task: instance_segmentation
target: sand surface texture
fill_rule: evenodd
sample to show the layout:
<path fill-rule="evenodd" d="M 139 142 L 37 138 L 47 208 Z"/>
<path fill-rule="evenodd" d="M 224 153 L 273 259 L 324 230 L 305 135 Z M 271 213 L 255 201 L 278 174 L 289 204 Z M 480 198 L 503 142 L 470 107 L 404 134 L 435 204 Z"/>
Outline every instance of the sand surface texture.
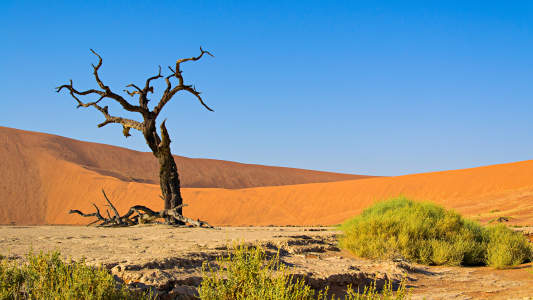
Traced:
<path fill-rule="evenodd" d="M 213 225 L 322 225 L 337 224 L 360 212 L 374 201 L 402 194 L 422 200 L 431 200 L 458 211 L 466 216 L 486 222 L 501 217 L 508 217 L 510 224 L 533 225 L 533 160 L 468 169 L 390 177 L 370 177 L 254 165 L 203 159 L 190 159 L 176 156 L 182 182 L 184 200 L 189 206 L 184 208 L 185 216 L 206 221 Z M 0 202 L 0 224 L 87 224 L 93 221 L 77 215 L 67 215 L 69 209 L 78 209 L 86 213 L 94 212 L 91 202 L 102 208 L 106 204 L 101 192 L 103 187 L 121 214 L 134 205 L 144 205 L 156 210 L 163 208 L 157 181 L 158 164 L 150 153 L 143 153 L 106 145 L 82 142 L 57 136 L 0 127 Z"/>
<path fill-rule="evenodd" d="M 53 135 L 0 127 L 0 202 L 0 223 L 33 224 L 83 224 L 87 220 L 64 214 L 73 207 L 86 211 L 93 209 L 90 202 L 100 205 L 104 199 L 101 192 L 101 187 L 106 190 L 118 208 L 128 209 L 131 203 L 146 205 L 155 209 L 162 209 L 163 204 L 159 197 L 159 166 L 155 157 L 150 153 L 144 153 L 107 145 L 83 142 Z M 280 167 L 271 167 L 205 159 L 193 159 L 175 156 L 179 171 L 182 187 L 233 189 L 268 186 L 337 181 L 370 178 L 366 176 L 322 172 Z"/>
<path fill-rule="evenodd" d="M 346 251 L 338 249 L 336 236 L 339 232 L 323 228 L 283 227 L 235 227 L 216 229 L 194 228 L 177 228 L 170 226 L 141 225 L 129 228 L 88 228 L 77 226 L 42 226 L 30 227 L 8 226 L 0 227 L 0 253 L 12 259 L 24 260 L 24 255 L 32 247 L 34 252 L 58 250 L 66 257 L 78 259 L 84 256 L 89 264 L 102 265 L 110 270 L 118 282 L 124 282 L 132 290 L 145 290 L 150 287 L 164 299 L 193 299 L 202 278 L 202 263 L 209 263 L 215 267 L 215 258 L 220 255 L 227 255 L 227 244 L 242 243 L 261 246 L 270 256 L 279 252 L 284 263 L 291 267 L 291 273 L 304 279 L 313 289 L 321 289 L 327 286 L 337 295 L 342 295 L 348 284 L 360 287 L 366 286 L 375 280 L 379 288 L 389 279 L 396 284 L 406 275 L 408 279 L 408 286 L 414 288 L 413 299 L 504 299 L 522 299 L 533 296 L 533 276 L 526 271 L 531 268 L 531 263 L 508 270 L 498 271 L 483 267 L 468 268 L 450 267 L 429 267 L 402 261 L 374 261 L 357 258 Z"/>

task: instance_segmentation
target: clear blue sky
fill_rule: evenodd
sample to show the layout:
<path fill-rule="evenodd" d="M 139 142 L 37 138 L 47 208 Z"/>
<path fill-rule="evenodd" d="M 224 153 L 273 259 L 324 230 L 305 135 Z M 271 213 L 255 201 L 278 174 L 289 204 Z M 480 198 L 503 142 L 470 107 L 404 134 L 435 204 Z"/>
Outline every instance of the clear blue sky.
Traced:
<path fill-rule="evenodd" d="M 159 120 L 166 118 L 172 141 L 172 153 L 184 156 L 357 174 L 396 175 L 465 168 L 533 159 L 533 1 L 261 1 L 0 1 L 0 126 L 50 133 L 85 141 L 110 144 L 146 152 L 148 148 L 138 131 L 127 139 L 122 136 L 122 126 L 112 124 L 100 129 L 96 127 L 104 117 L 93 108 L 76 108 L 75 100 L 65 91 L 57 95 L 54 88 L 72 80 L 78 90 L 96 88 L 91 65 L 98 60 L 88 49 L 93 49 L 104 58 L 99 77 L 119 94 L 130 83 L 143 85 L 147 77 L 156 75 L 160 64 L 166 76 L 177 59 L 199 55 L 199 46 L 215 55 L 182 65 L 185 83 L 195 85 L 214 112 L 208 112 L 190 93 L 180 92 L 165 108 Z M 111 114 L 140 119 L 136 115 L 126 114 L 108 99 Z M 166 84 L 159 79 L 151 104 L 155 105 Z"/>

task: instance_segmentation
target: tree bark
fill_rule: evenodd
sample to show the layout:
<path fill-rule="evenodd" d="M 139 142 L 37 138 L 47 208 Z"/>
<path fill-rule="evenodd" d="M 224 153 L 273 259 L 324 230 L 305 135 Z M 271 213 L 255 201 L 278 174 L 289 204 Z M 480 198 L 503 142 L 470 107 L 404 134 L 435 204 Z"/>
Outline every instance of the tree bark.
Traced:
<path fill-rule="evenodd" d="M 171 141 L 168 134 L 164 120 L 161 125 L 161 138 L 157 133 L 155 125 L 155 119 L 151 119 L 149 118 L 144 121 L 145 129 L 143 134 L 147 143 L 152 151 L 153 155 L 157 158 L 160 165 L 159 173 L 160 179 L 160 188 L 162 193 L 162 197 L 164 201 L 164 209 L 172 209 L 184 203 L 181 194 L 179 176 L 176 163 L 171 153 L 170 146 Z M 173 223 L 176 222 L 170 215 L 167 219 L 168 222 Z M 182 215 L 182 208 L 178 208 L 177 212 Z"/>

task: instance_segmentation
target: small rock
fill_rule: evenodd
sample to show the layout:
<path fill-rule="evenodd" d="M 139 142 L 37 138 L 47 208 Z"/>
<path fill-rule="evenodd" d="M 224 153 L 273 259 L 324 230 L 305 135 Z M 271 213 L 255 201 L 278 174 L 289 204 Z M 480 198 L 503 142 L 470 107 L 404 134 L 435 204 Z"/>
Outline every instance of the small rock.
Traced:
<path fill-rule="evenodd" d="M 120 283 L 124 283 L 124 280 L 118 276 L 116 275 L 114 275 L 114 280 L 119 283 L 122 284 Z"/>

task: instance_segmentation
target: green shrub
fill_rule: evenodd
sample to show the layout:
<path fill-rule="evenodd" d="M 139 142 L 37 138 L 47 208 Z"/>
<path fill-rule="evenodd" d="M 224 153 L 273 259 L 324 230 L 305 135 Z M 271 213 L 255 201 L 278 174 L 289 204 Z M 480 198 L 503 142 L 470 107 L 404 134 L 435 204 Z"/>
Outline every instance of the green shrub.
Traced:
<path fill-rule="evenodd" d="M 217 258 L 218 269 L 213 269 L 210 264 L 204 263 L 203 268 L 203 280 L 199 289 L 200 299 L 206 300 L 255 299 L 312 299 L 314 292 L 305 284 L 303 280 L 298 280 L 294 283 L 288 284 L 292 279 L 287 270 L 284 264 L 280 263 L 278 255 L 264 265 L 265 253 L 260 247 L 255 247 L 249 248 L 242 244 L 233 247 L 233 252 L 231 256 Z"/>
<path fill-rule="evenodd" d="M 486 264 L 496 269 L 500 269 L 517 266 L 526 260 L 531 258 L 532 250 L 526 238 L 520 233 L 511 230 L 502 224 L 487 227 L 485 240 L 487 245 L 486 254 Z"/>
<path fill-rule="evenodd" d="M 101 267 L 96 269 L 86 266 L 84 259 L 67 263 L 62 260 L 60 252 L 56 251 L 46 253 L 40 252 L 37 256 L 31 251 L 26 255 L 27 263 L 18 264 L 14 261 L 10 263 L 0 255 L 0 299 L 4 300 L 11 299 L 104 299 L 150 299 L 150 297 L 143 295 L 136 297 L 123 287 L 116 291 L 114 277 Z"/>
<path fill-rule="evenodd" d="M 532 250 L 524 236 L 501 225 L 485 227 L 463 218 L 457 212 L 449 210 L 430 202 L 416 202 L 403 196 L 380 202 L 366 209 L 359 215 L 345 221 L 339 228 L 345 233 L 340 239 L 340 246 L 349 250 L 358 256 L 370 258 L 392 258 L 399 257 L 423 264 L 456 266 L 463 265 L 481 265 L 486 264 L 495 268 L 511 267 L 521 263 L 529 258 Z"/>

